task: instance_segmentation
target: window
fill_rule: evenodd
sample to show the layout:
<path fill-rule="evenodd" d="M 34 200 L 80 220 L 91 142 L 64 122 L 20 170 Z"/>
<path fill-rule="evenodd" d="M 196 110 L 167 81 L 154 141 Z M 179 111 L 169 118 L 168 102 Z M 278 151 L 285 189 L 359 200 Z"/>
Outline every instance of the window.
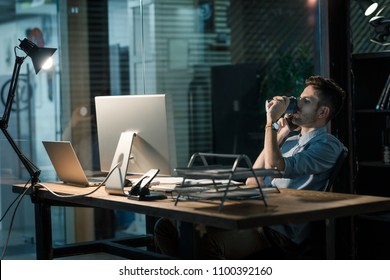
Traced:
<path fill-rule="evenodd" d="M 96 127 L 94 121 L 78 122 L 71 115 L 80 113 L 80 107 L 86 107 L 89 113 L 94 114 L 94 96 L 104 95 L 164 93 L 172 95 L 178 165 L 185 166 L 193 152 L 245 153 L 254 161 L 262 147 L 264 118 L 264 101 L 274 95 L 299 95 L 308 76 L 320 73 L 321 49 L 319 30 L 318 3 L 314 0 L 274 0 L 260 1 L 238 0 L 149 0 L 51 1 L 47 0 L 39 7 L 12 3 L 4 7 L 13 12 L 12 18 L 1 15 L 0 28 L 5 35 L 0 54 L 0 81 L 2 85 L 12 73 L 13 49 L 18 39 L 28 35 L 30 29 L 36 27 L 41 30 L 46 44 L 59 49 L 56 55 L 57 64 L 54 70 L 32 77 L 23 66 L 25 81 L 31 81 L 32 93 L 29 97 L 29 116 L 20 110 L 13 112 L 14 122 L 12 126 L 14 137 L 25 139 L 22 143 L 26 153 L 42 170 L 41 181 L 56 179 L 56 175 L 40 141 L 65 139 L 72 140 L 85 169 L 99 169 L 97 148 Z M 1 160 L 0 167 L 2 175 L 10 173 L 13 179 L 25 180 L 26 175 L 13 153 L 3 144 L 5 140 L 1 134 Z M 29 200 L 25 200 L 25 210 L 20 210 L 17 227 L 33 241 L 34 235 L 32 221 L 33 206 Z M 53 220 L 61 228 L 77 222 L 76 215 L 60 207 L 53 214 Z M 115 213 L 118 231 L 128 230 L 132 219 L 142 225 L 143 219 Z M 56 243 L 87 238 L 78 231 L 73 230 L 64 235 L 59 233 Z M 104 224 L 91 232 L 103 236 L 115 234 Z M 7 198 L 3 198 L 1 207 L 3 211 L 15 195 L 8 191 Z M 95 216 L 108 214 L 97 212 L 86 214 L 89 222 Z M 3 220 L 2 231 L 6 230 L 10 220 Z"/>

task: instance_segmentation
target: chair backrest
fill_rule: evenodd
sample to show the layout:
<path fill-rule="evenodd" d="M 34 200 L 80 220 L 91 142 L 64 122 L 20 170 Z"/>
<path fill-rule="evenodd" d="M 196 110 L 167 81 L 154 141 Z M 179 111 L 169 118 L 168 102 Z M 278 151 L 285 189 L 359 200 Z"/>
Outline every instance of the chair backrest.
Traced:
<path fill-rule="evenodd" d="M 348 153 L 348 149 L 345 147 L 344 147 L 337 160 L 333 168 L 331 174 L 323 191 L 328 192 L 332 190 L 332 187 L 342 167 L 344 162 L 347 157 Z"/>

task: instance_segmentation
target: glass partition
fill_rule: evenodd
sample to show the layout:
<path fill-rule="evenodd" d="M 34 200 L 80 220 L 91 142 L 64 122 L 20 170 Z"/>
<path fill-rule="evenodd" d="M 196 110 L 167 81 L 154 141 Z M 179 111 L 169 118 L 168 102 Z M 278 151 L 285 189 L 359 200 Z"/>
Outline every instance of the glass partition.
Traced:
<path fill-rule="evenodd" d="M 50 171 L 49 160 L 44 156 L 44 150 L 41 143 L 41 139 L 57 139 L 57 135 L 60 131 L 59 122 L 59 100 L 60 84 L 59 80 L 60 72 L 59 58 L 60 52 L 56 51 L 53 57 L 55 66 L 48 70 L 41 70 L 36 76 L 30 57 L 27 57 L 21 67 L 15 99 L 13 103 L 8 127 L 8 131 L 23 154 L 42 170 L 43 178 L 54 180 L 56 175 Z M 59 48 L 57 9 L 56 1 L 44 1 L 38 6 L 30 1 L 1 1 L 0 8 L 0 29 L 3 35 L 0 44 L 0 87 L 1 91 L 0 114 L 3 115 L 16 56 L 23 57 L 27 54 L 18 48 L 20 41 L 26 38 L 32 41 L 40 47 Z M 28 197 L 23 198 L 13 218 L 13 213 L 16 208 L 17 202 L 7 211 L 11 204 L 18 196 L 12 192 L 11 186 L 16 183 L 28 184 L 29 174 L 2 133 L 0 131 L 0 181 L 1 187 L 0 202 L 2 219 L 1 224 L 1 248 L 8 247 L 4 258 L 33 258 L 35 250 L 34 207 Z M 53 211 L 53 220 L 55 224 L 63 225 L 63 216 L 57 210 Z M 12 232 L 8 235 L 12 225 Z"/>
<path fill-rule="evenodd" d="M 86 171 L 99 169 L 96 126 L 94 115 L 94 97 L 104 95 L 150 94 L 166 93 L 172 96 L 178 166 L 185 166 L 193 152 L 209 152 L 233 154 L 247 154 L 253 162 L 262 148 L 264 119 L 264 101 L 275 95 L 299 96 L 307 76 L 321 73 L 320 13 L 324 13 L 316 0 L 267 0 L 263 1 L 237 0 L 132 0 L 61 1 L 47 0 L 35 6 L 33 1 L 2 1 L 1 10 L 10 12 L 0 14 L 0 30 L 4 30 L 0 58 L 0 81 L 2 85 L 10 78 L 14 58 L 13 49 L 19 38 L 29 37 L 33 40 L 44 40 L 45 46 L 58 48 L 55 69 L 32 76 L 31 66 L 24 65 L 20 86 L 26 93 L 18 98 L 19 107 L 12 113 L 12 132 L 26 153 L 42 170 L 41 181 L 56 180 L 56 175 L 41 143 L 42 140 L 71 140 Z M 144 218 L 120 212 L 93 210 L 71 210 L 59 207 L 53 213 L 53 221 L 56 225 L 55 240 L 58 244 L 75 240 L 87 240 L 140 231 L 144 224 Z M 1 185 L 25 182 L 27 174 L 5 142 L 1 134 Z M 14 229 L 21 231 L 21 240 L 13 240 L 15 246 L 29 242 L 34 243 L 33 204 L 26 198 L 19 211 Z M 2 214 L 15 196 L 9 188 L 2 188 L 1 203 Z M 3 247 L 9 223 L 8 217 L 1 222 Z M 19 258 L 10 249 L 8 258 Z M 83 222 L 93 228 L 77 228 Z M 79 117 L 86 109 L 88 118 Z M 21 103 L 28 100 L 27 110 Z M 20 258 L 29 258 L 26 254 Z"/>

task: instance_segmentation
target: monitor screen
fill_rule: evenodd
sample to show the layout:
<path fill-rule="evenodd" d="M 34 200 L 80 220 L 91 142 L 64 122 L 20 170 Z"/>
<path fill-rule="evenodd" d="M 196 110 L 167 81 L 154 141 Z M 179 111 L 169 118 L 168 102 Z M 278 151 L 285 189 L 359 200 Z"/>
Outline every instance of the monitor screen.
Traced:
<path fill-rule="evenodd" d="M 110 169 L 120 136 L 122 132 L 131 131 L 137 132 L 133 142 L 128 169 L 128 173 L 133 174 L 143 174 L 151 169 L 160 168 L 159 175 L 173 175 L 173 169 L 176 168 L 176 157 L 172 107 L 169 96 L 164 94 L 154 94 L 152 95 L 131 95 L 109 96 L 101 96 L 95 97 L 96 115 L 99 149 L 100 165 L 101 171 L 108 172 Z"/>

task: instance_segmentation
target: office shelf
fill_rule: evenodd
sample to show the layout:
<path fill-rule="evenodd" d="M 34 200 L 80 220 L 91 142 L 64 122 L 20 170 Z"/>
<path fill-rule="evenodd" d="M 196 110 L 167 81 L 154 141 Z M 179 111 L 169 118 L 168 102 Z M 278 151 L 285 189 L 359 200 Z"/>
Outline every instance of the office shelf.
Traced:
<path fill-rule="evenodd" d="M 384 110 L 368 109 L 359 109 L 361 110 L 357 110 L 356 109 L 355 114 L 374 114 L 385 115 L 390 114 L 390 110 Z"/>
<path fill-rule="evenodd" d="M 390 52 L 378 52 L 380 53 L 360 54 L 352 55 L 352 100 L 353 141 L 354 161 L 356 165 L 354 173 L 354 189 L 357 194 L 373 195 L 380 196 L 390 196 L 390 189 L 387 185 L 390 165 L 383 162 L 383 149 L 386 130 L 390 124 L 390 110 L 376 110 L 376 106 L 390 73 Z M 357 244 L 357 258 L 362 259 L 370 259 L 375 258 L 386 253 L 383 241 L 384 236 L 390 233 L 390 213 L 381 213 L 376 215 L 366 215 L 356 217 L 355 225 L 357 234 L 356 238 Z"/>
<path fill-rule="evenodd" d="M 390 124 L 390 110 L 376 110 L 376 106 L 390 73 L 390 52 L 379 52 L 377 53 L 356 54 L 352 56 L 352 94 L 353 116 L 352 116 L 354 131 L 353 130 L 354 143 L 355 161 L 357 165 L 355 177 L 356 178 L 354 188 L 360 194 L 372 194 L 372 184 L 377 181 L 385 182 L 390 164 L 383 163 L 383 149 L 386 130 Z M 388 190 L 383 190 L 382 194 L 379 189 L 375 189 L 375 194 L 388 196 Z"/>
<path fill-rule="evenodd" d="M 361 161 L 360 163 L 359 161 L 359 166 L 364 167 L 371 167 L 386 168 L 390 168 L 390 164 L 389 163 L 385 163 L 382 161 Z"/>

